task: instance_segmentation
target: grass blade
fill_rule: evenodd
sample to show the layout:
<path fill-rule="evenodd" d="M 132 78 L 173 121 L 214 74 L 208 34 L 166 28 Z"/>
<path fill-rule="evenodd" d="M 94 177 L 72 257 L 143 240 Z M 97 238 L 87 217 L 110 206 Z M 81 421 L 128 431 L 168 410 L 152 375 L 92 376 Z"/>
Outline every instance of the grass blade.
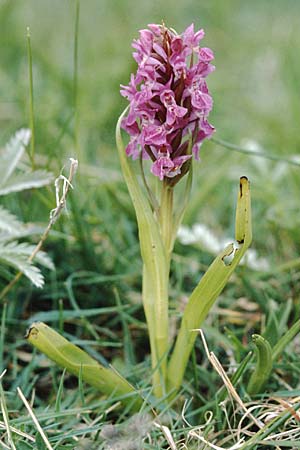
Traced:
<path fill-rule="evenodd" d="M 30 29 L 31 28 L 27 27 L 27 47 L 28 63 L 29 85 L 29 103 L 30 101 L 29 110 L 29 122 L 31 133 L 31 137 L 29 157 L 31 162 L 32 168 L 34 171 L 35 162 L 34 164 L 35 148 L 35 136 L 34 115 L 34 111 L 33 88 L 33 78 L 32 63 L 32 59 L 31 38 Z"/>
<path fill-rule="evenodd" d="M 295 336 L 299 333 L 300 329 L 300 318 L 298 321 L 294 323 L 292 327 L 282 336 L 272 350 L 272 355 L 273 361 L 276 361 L 281 354 L 284 350 L 285 348 Z"/>

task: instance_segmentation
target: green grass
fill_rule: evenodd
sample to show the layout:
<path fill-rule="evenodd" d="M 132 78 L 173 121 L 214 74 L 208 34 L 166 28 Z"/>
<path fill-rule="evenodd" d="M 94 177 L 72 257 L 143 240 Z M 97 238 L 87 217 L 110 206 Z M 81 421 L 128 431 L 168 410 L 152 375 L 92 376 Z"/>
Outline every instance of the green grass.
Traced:
<path fill-rule="evenodd" d="M 100 398 L 99 393 L 51 364 L 44 356 L 33 351 L 22 338 L 32 320 L 43 320 L 82 347 L 103 364 L 111 363 L 149 396 L 151 374 L 148 343 L 141 303 L 141 264 L 134 213 L 120 170 L 114 139 L 115 122 L 125 103 L 119 94 L 119 83 L 126 83 L 135 66 L 131 57 L 131 41 L 147 23 L 164 21 L 180 32 L 191 22 L 207 31 L 204 44 L 215 51 L 217 69 L 208 81 L 215 105 L 210 119 L 217 129 L 216 137 L 248 149 L 254 143 L 266 154 L 288 160 L 299 153 L 299 29 L 300 3 L 295 0 L 256 0 L 247 3 L 237 0 L 201 2 L 194 0 L 171 2 L 89 0 L 80 4 L 77 40 L 78 60 L 74 57 L 77 1 L 4 1 L 0 1 L 0 108 L 1 146 L 19 128 L 32 122 L 31 98 L 29 86 L 26 28 L 30 26 L 31 40 L 35 138 L 33 154 L 36 166 L 46 168 L 58 175 L 70 156 L 79 158 L 79 172 L 68 200 L 68 211 L 56 224 L 45 246 L 57 266 L 55 272 L 43 271 L 47 282 L 43 290 L 35 289 L 24 279 L 11 291 L 1 307 L 0 360 L 2 370 L 8 369 L 2 379 L 0 426 L 0 447 L 19 450 L 47 448 L 17 391 L 19 386 L 33 409 L 53 449 L 143 448 L 148 449 L 169 448 L 163 429 L 153 425 L 149 405 L 144 405 L 144 418 L 130 417 L 130 412 L 118 407 L 117 398 Z M 204 223 L 220 238 L 233 235 L 236 185 L 241 174 L 251 180 L 253 217 L 253 248 L 270 263 L 268 271 L 254 270 L 241 266 L 231 279 L 205 323 L 204 332 L 209 345 L 230 377 L 252 349 L 251 334 L 257 333 L 276 341 L 300 318 L 300 224 L 299 203 L 300 167 L 235 152 L 215 142 L 207 142 L 201 151 L 201 164 L 195 164 L 192 196 L 184 224 Z M 239 438 L 235 433 L 244 412 L 226 396 L 224 409 L 220 407 L 216 393 L 224 384 L 208 360 L 199 338 L 180 393 L 173 407 L 164 409 L 156 421 L 167 426 L 178 448 L 184 442 L 189 450 L 206 448 L 203 439 L 222 447 L 233 445 Z M 258 436 L 251 435 L 259 430 L 255 426 L 246 431 L 249 419 L 243 418 L 241 437 L 252 440 L 247 448 L 299 448 L 296 417 L 287 402 L 296 410 L 299 393 L 299 340 L 296 336 L 276 362 L 263 396 L 256 397 L 257 407 L 251 413 L 258 419 L 268 410 L 270 421 Z M 176 243 L 171 275 L 171 309 L 174 322 L 180 316 L 184 302 L 214 257 L 199 246 Z M 55 207 L 54 187 L 1 197 L 3 204 L 24 221 L 47 225 L 49 211 Z M 246 393 L 247 381 L 255 364 L 251 359 L 237 385 L 237 391 L 245 403 L 251 402 Z M 15 275 L 0 268 L 0 290 Z M 2 426 L 6 416 L 14 445 Z M 268 447 L 259 442 L 271 435 Z M 272 436 L 285 430 L 290 433 L 277 438 Z M 15 432 L 14 428 L 31 436 L 26 438 Z M 181 416 L 186 398 L 185 415 Z"/>

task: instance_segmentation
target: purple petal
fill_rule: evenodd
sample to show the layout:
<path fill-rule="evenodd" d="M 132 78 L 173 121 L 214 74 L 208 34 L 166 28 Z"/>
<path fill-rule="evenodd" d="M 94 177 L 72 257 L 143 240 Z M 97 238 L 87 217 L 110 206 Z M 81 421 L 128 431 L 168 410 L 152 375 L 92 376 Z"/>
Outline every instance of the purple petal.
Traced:
<path fill-rule="evenodd" d="M 200 50 L 198 54 L 199 58 L 200 61 L 205 62 L 209 62 L 214 59 L 214 54 L 212 50 L 208 48 L 204 47 L 202 48 L 200 48 Z"/>
<path fill-rule="evenodd" d="M 172 161 L 169 156 L 160 156 L 153 164 L 151 168 L 151 172 L 156 176 L 158 176 L 162 181 L 164 177 L 166 175 L 167 175 L 170 170 L 174 167 L 174 163 Z"/>
<path fill-rule="evenodd" d="M 153 125 L 149 125 L 149 126 L 143 128 L 142 133 L 142 141 L 144 145 L 152 145 L 157 146 L 166 144 L 166 131 L 164 127 L 162 126 Z"/>
<path fill-rule="evenodd" d="M 162 47 L 162 46 L 156 43 L 154 43 L 153 46 L 153 50 L 166 61 L 167 61 L 167 55 L 165 51 Z"/>

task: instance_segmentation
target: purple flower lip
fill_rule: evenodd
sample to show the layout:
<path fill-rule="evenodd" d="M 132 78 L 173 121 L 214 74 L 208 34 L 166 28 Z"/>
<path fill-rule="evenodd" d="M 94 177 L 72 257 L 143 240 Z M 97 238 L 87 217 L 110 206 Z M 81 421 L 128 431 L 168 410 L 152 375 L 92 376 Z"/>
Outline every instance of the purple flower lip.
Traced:
<path fill-rule="evenodd" d="M 162 25 L 150 24 L 147 29 L 141 30 L 139 38 L 133 41 L 132 45 L 135 50 L 133 56 L 138 65 L 136 74 L 132 74 L 128 85 L 121 85 L 121 93 L 129 102 L 129 112 L 122 122 L 122 128 L 130 135 L 130 140 L 126 150 L 127 155 L 135 159 L 140 156 L 144 159 L 151 158 L 152 162 L 151 172 L 161 180 L 168 179 L 178 180 L 186 173 L 184 169 L 193 155 L 198 160 L 200 146 L 205 139 L 210 137 L 216 129 L 206 120 L 213 106 L 213 102 L 205 81 L 206 76 L 213 71 L 214 67 L 211 63 L 214 57 L 212 50 L 205 47 L 199 47 L 199 42 L 204 38 L 204 30 L 194 31 L 193 23 L 180 35 Z M 187 153 L 191 147 L 192 154 Z"/>

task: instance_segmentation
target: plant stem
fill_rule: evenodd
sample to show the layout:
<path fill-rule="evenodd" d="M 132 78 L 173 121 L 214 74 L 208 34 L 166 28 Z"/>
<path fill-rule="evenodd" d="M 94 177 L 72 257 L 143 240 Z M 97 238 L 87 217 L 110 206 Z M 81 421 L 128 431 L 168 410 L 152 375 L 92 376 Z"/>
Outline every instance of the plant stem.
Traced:
<path fill-rule="evenodd" d="M 79 28 L 80 6 L 80 0 L 76 0 L 75 7 L 75 15 L 74 38 L 73 63 L 73 104 L 74 112 L 73 110 L 74 116 L 74 144 L 76 155 L 78 159 L 83 160 L 81 153 L 80 155 L 79 140 L 79 123 L 78 100 L 78 44 Z"/>
<path fill-rule="evenodd" d="M 28 61 L 29 83 L 29 124 L 31 132 L 30 148 L 29 157 L 33 171 L 35 167 L 34 159 L 35 151 L 35 136 L 34 115 L 34 111 L 33 88 L 33 81 L 32 60 L 31 39 L 30 30 L 31 28 L 27 27 L 27 49 Z"/>
<path fill-rule="evenodd" d="M 169 327 L 168 320 L 168 286 L 169 280 L 170 260 L 172 249 L 173 223 L 173 189 L 164 181 L 162 186 L 161 195 L 161 202 L 158 217 L 162 242 L 165 249 L 165 266 L 163 271 L 149 271 L 144 264 L 143 277 L 143 301 L 145 313 L 149 331 L 153 377 L 154 394 L 160 398 L 165 392 L 165 386 L 167 374 L 167 359 Z M 154 286 L 162 286 L 165 288 L 159 292 L 159 296 L 155 295 Z M 157 257 L 154 253 L 152 257 Z"/>
<path fill-rule="evenodd" d="M 165 391 L 167 366 L 168 338 L 168 293 L 169 257 L 166 253 L 166 246 L 162 239 L 159 220 L 159 215 L 155 217 L 148 198 L 142 189 L 129 160 L 126 155 L 121 133 L 121 122 L 127 110 L 125 110 L 119 118 L 116 129 L 116 139 L 122 170 L 135 210 L 138 224 L 141 254 L 144 263 L 143 278 L 143 300 L 145 312 L 149 333 L 151 349 L 153 353 L 152 358 L 152 367 L 154 368 L 153 383 L 154 393 L 156 397 L 161 397 Z M 158 371 L 158 375 L 154 373 Z"/>
<path fill-rule="evenodd" d="M 162 240 L 166 250 L 166 254 L 169 261 L 170 259 L 171 253 L 173 249 L 172 241 L 173 233 L 173 189 L 164 179 L 161 194 L 161 202 L 159 215 L 159 219 L 161 231 Z"/>
<path fill-rule="evenodd" d="M 143 301 L 145 314 L 149 332 L 149 336 L 151 351 L 151 358 L 153 374 L 153 381 L 154 393 L 156 397 L 161 397 L 165 392 L 165 388 L 167 373 L 167 359 L 169 327 L 168 320 L 168 288 L 169 278 L 170 260 L 172 249 L 173 223 L 173 189 L 164 181 L 162 186 L 161 195 L 161 203 L 159 208 L 158 219 L 162 241 L 165 251 L 165 266 L 163 271 L 157 271 L 147 270 L 147 264 L 144 264 L 143 273 Z M 159 295 L 155 294 L 154 286 L 161 286 L 165 288 L 159 290 Z M 152 256 L 157 257 L 154 253 Z"/>
<path fill-rule="evenodd" d="M 153 270 L 153 267 L 149 266 L 145 259 L 143 273 L 143 303 L 148 329 L 151 351 L 151 357 L 153 373 L 153 383 L 154 395 L 158 398 L 164 395 L 167 375 L 168 330 L 169 332 L 168 321 L 168 272 L 165 267 L 160 271 Z M 151 257 L 156 258 L 155 253 Z"/>
<path fill-rule="evenodd" d="M 163 394 L 166 375 L 166 363 L 162 360 L 160 363 L 160 355 L 167 351 L 162 346 L 160 349 L 160 345 L 157 339 L 157 327 L 155 309 L 155 291 L 153 288 L 153 283 L 155 282 L 151 277 L 150 272 L 146 270 L 146 266 L 144 263 L 143 270 L 143 289 L 142 293 L 143 297 L 143 304 L 148 330 L 151 354 L 151 362 L 153 374 L 152 375 L 153 390 L 156 397 L 159 397 Z M 161 324 L 159 324 L 160 328 Z"/>

